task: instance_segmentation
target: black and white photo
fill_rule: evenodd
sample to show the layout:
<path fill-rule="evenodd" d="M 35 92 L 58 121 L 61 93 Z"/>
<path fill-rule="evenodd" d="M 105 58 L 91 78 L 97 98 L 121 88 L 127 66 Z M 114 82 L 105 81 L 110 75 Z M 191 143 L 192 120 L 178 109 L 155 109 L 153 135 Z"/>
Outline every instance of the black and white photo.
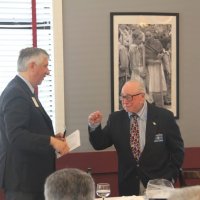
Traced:
<path fill-rule="evenodd" d="M 119 98 L 122 87 L 126 81 L 136 79 L 141 81 L 144 83 L 146 90 L 146 97 L 149 102 L 161 107 L 167 108 L 173 112 L 175 117 L 178 118 L 178 44 L 179 46 L 178 39 L 179 29 L 178 27 L 179 13 L 110 13 L 111 27 L 111 88 L 112 93 L 111 95 L 112 111 L 120 110 L 122 108 Z"/>

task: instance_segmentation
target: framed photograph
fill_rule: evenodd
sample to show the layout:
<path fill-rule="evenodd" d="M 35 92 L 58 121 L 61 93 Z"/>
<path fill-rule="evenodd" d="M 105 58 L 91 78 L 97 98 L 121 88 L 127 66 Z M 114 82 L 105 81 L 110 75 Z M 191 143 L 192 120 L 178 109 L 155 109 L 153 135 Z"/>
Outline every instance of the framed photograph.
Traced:
<path fill-rule="evenodd" d="M 111 50 L 111 99 L 112 111 L 116 111 L 122 109 L 122 106 L 119 98 L 121 91 L 121 89 L 126 81 L 133 80 L 139 80 L 144 83 L 146 91 L 146 97 L 147 101 L 161 107 L 171 110 L 174 114 L 175 118 L 179 118 L 179 113 L 178 104 L 179 100 L 178 96 L 179 90 L 178 84 L 179 52 L 179 14 L 177 13 L 130 13 L 110 13 Z"/>

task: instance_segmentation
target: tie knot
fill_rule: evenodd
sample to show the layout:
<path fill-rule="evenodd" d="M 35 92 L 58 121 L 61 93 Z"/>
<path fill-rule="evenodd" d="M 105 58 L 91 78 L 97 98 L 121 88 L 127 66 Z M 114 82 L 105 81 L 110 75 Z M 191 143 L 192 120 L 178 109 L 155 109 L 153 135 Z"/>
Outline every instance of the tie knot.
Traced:
<path fill-rule="evenodd" d="M 132 113 L 131 117 L 134 119 L 137 119 L 138 117 L 139 116 L 135 113 Z"/>

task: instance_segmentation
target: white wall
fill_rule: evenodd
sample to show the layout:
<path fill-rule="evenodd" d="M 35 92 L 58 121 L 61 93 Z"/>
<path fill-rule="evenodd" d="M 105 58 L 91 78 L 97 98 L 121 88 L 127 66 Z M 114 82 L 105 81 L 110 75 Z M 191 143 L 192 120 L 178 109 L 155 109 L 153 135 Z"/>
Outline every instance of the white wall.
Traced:
<path fill-rule="evenodd" d="M 199 87 L 200 83 L 199 78 L 200 70 L 199 63 L 200 55 L 199 51 L 200 45 L 200 27 L 199 23 L 200 15 L 200 4 L 198 0 L 192 0 L 188 1 L 180 0 L 112 0 L 63 0 L 63 19 L 64 41 L 65 89 L 66 122 L 69 133 L 78 128 L 81 132 L 81 138 L 82 146 L 75 151 L 94 151 L 89 143 L 87 129 L 87 118 L 89 113 L 96 110 L 101 110 L 104 115 L 104 124 L 111 110 L 111 87 L 110 40 L 110 12 L 162 12 L 179 13 L 179 77 L 179 118 L 176 122 L 179 124 L 186 147 L 197 147 L 200 143 L 199 101 L 200 96 L 199 91 Z"/>

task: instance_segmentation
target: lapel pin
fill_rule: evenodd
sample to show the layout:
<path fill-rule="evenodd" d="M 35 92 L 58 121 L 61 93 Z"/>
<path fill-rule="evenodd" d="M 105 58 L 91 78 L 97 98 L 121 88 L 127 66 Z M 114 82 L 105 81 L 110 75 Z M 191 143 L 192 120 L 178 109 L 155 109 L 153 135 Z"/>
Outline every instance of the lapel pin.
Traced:
<path fill-rule="evenodd" d="M 153 122 L 153 125 L 156 125 L 156 122 Z"/>
<path fill-rule="evenodd" d="M 35 98 L 36 97 L 32 97 L 33 102 L 35 106 L 35 107 L 39 107 L 39 106 Z"/>

